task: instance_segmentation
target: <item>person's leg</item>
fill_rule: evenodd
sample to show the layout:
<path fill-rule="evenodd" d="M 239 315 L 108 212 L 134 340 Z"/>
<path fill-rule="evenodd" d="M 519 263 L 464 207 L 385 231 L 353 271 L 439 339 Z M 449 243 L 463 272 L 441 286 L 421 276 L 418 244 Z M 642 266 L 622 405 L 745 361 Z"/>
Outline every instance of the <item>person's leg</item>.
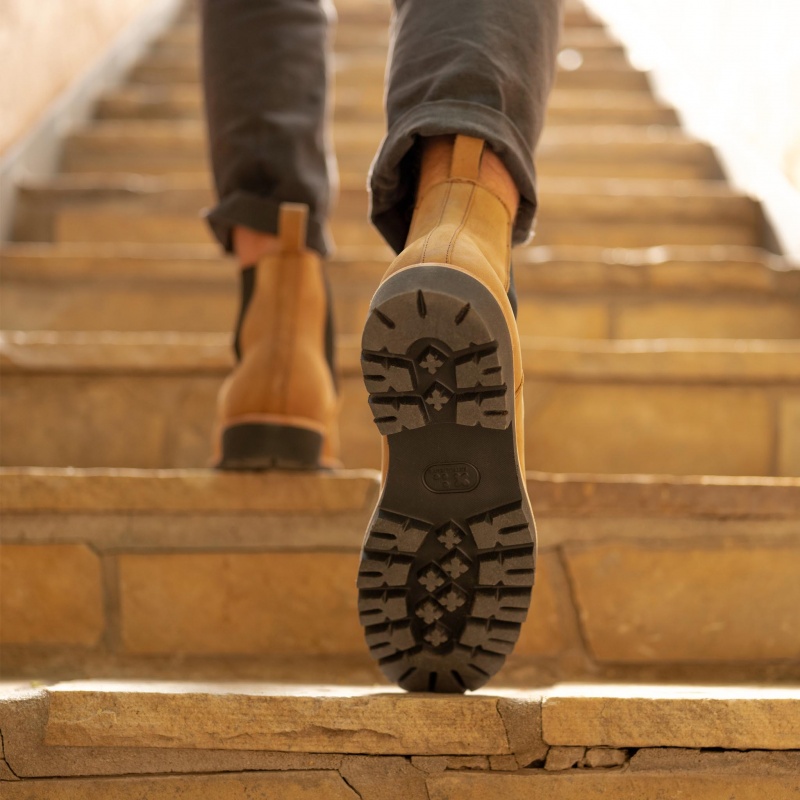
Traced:
<path fill-rule="evenodd" d="M 214 464 L 223 469 L 314 468 L 336 464 L 337 445 L 332 312 L 322 262 L 329 249 L 326 227 L 335 162 L 327 151 L 328 30 L 333 12 L 325 0 L 202 0 L 203 74 L 211 160 L 219 201 L 207 216 L 210 226 L 225 250 L 235 253 L 241 266 L 241 303 L 234 344 L 237 364 L 219 392 Z"/>
<path fill-rule="evenodd" d="M 397 253 L 405 246 L 417 193 L 421 156 L 426 138 L 449 134 L 464 134 L 484 140 L 513 180 L 521 195 L 513 230 L 513 244 L 520 244 L 529 237 L 536 206 L 535 177 L 532 155 L 543 126 L 547 100 L 555 72 L 561 0 L 503 0 L 502 4 L 491 0 L 396 0 L 386 105 L 388 133 L 371 169 L 372 221 Z"/>
<path fill-rule="evenodd" d="M 208 221 L 223 247 L 228 251 L 241 250 L 250 264 L 261 247 L 277 234 L 280 202 L 304 203 L 309 207 L 308 247 L 325 256 L 330 248 L 325 229 L 331 194 L 331 171 L 336 170 L 326 144 L 326 101 L 328 74 L 328 33 L 333 13 L 330 4 L 321 0 L 201 0 L 203 81 L 211 161 L 219 202 L 208 214 Z"/>
<path fill-rule="evenodd" d="M 518 637 L 529 604 L 535 569 L 535 529 L 525 482 L 522 358 L 514 311 L 510 260 L 511 244 L 528 238 L 536 205 L 532 151 L 540 132 L 554 68 L 559 16 L 558 0 L 440 0 L 398 0 L 393 56 L 388 93 L 389 131 L 371 173 L 373 222 L 398 253 L 373 298 L 362 338 L 362 367 L 376 426 L 384 437 L 384 482 L 364 545 L 358 583 L 361 618 L 372 654 L 387 676 L 409 690 L 455 692 L 478 688 L 499 670 Z"/>

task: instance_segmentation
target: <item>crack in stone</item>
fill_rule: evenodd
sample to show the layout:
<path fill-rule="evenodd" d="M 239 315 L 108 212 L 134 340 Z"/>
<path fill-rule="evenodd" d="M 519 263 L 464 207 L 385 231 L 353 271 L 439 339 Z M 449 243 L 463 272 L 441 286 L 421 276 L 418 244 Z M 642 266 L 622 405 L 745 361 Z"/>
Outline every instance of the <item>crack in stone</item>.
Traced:
<path fill-rule="evenodd" d="M 355 786 L 342 774 L 341 769 L 341 765 L 338 773 L 342 780 L 355 794 L 360 800 L 364 800 L 361 794 Z"/>
<path fill-rule="evenodd" d="M 584 657 L 593 661 L 594 657 L 591 649 L 581 616 L 580 606 L 574 579 L 569 568 L 568 560 L 562 546 L 556 549 L 556 554 L 566 581 L 569 598 L 573 609 L 576 630 L 582 646 Z"/>
<path fill-rule="evenodd" d="M 15 778 L 20 779 L 20 777 L 9 763 L 5 756 L 5 749 L 4 736 L 2 730 L 0 730 L 0 755 L 1 759 L 5 764 L 9 771 Z"/>

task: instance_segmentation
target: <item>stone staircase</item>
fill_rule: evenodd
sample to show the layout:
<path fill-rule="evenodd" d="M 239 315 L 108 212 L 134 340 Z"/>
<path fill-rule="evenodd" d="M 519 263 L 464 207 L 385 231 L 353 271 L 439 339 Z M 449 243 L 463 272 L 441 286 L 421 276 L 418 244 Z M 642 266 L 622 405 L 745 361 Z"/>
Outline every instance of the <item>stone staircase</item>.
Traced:
<path fill-rule="evenodd" d="M 230 332 L 236 309 L 235 270 L 219 254 L 197 212 L 212 200 L 201 118 L 195 12 L 189 7 L 120 88 L 101 98 L 92 124 L 65 139 L 62 170 L 55 178 L 21 185 L 13 241 L 0 251 L 2 341 L 1 504 L 3 511 L 0 735 L 0 794 L 10 800 L 101 798 L 454 798 L 797 798 L 800 794 L 800 476 L 800 271 L 765 247 L 773 240 L 758 204 L 729 187 L 709 147 L 686 136 L 599 21 L 568 3 L 557 80 L 538 158 L 542 207 L 534 243 L 515 253 L 525 358 L 528 484 L 540 532 L 540 562 L 531 615 L 504 672 L 486 689 L 466 697 L 407 695 L 384 685 L 363 644 L 354 588 L 360 542 L 378 490 L 379 448 L 358 369 L 360 326 L 390 252 L 366 222 L 365 172 L 383 132 L 381 105 L 388 7 L 384 0 L 344 0 L 339 6 L 334 134 L 341 171 L 341 196 L 331 225 L 339 248 L 330 266 L 338 326 L 345 470 L 325 475 L 217 474 L 206 469 L 215 392 L 231 363 Z"/>

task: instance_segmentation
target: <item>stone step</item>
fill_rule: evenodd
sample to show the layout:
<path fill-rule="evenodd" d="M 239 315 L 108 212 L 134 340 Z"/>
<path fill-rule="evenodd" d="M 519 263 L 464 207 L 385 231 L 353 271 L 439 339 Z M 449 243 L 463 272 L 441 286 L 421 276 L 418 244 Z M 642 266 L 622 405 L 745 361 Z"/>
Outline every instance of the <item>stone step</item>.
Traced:
<path fill-rule="evenodd" d="M 646 128 L 638 126 L 582 127 L 567 126 L 547 128 L 537 149 L 538 173 L 545 177 L 618 178 L 628 177 L 675 179 L 688 178 L 717 179 L 723 176 L 710 147 L 704 143 L 689 139 L 679 129 L 655 126 Z M 108 121 L 98 122 L 66 138 L 61 166 L 68 172 L 134 172 L 150 174 L 206 172 L 208 168 L 207 143 L 203 126 L 193 121 Z M 354 126 L 340 134 L 336 146 L 336 154 L 342 171 L 366 174 L 380 140 L 380 129 Z"/>
<path fill-rule="evenodd" d="M 734 193 L 722 182 L 626 180 L 586 180 L 543 177 L 539 183 L 541 206 L 538 220 L 536 242 L 543 245 L 594 245 L 614 247 L 636 247 L 667 244 L 714 244 L 720 240 L 743 245 L 759 245 L 765 228 L 759 206 L 751 200 Z M 199 212 L 214 203 L 208 174 L 154 176 L 85 173 L 63 175 L 48 181 L 21 184 L 13 236 L 19 240 L 101 241 L 208 243 L 211 235 Z M 383 241 L 368 223 L 368 197 L 361 177 L 344 173 L 332 225 L 336 241 L 344 246 L 361 245 L 382 246 Z"/>
<path fill-rule="evenodd" d="M 586 92 L 574 91 L 555 91 L 551 96 L 547 110 L 547 122 L 551 125 L 677 125 L 677 117 L 674 110 L 657 102 L 651 95 L 643 92 Z M 199 120 L 203 112 L 203 102 L 199 91 L 192 86 L 158 87 L 136 85 L 122 87 L 108 92 L 98 103 L 96 113 L 99 119 L 176 119 Z M 351 121 L 354 116 L 362 114 L 356 100 L 349 100 L 347 94 L 338 94 L 334 117 L 337 122 Z M 371 110 L 364 109 L 361 124 L 384 125 L 383 109 L 376 107 Z"/>
<path fill-rule="evenodd" d="M 620 340 L 612 342 L 564 339 L 525 339 L 523 347 L 526 378 L 526 453 L 530 468 L 561 472 L 763 475 L 800 475 L 800 341 L 716 340 Z M 2 346 L 4 408 L 0 426 L 5 465 L 128 467 L 150 468 L 200 466 L 207 463 L 216 392 L 231 363 L 229 336 L 216 334 L 26 333 L 6 333 Z M 343 338 L 339 350 L 343 460 L 346 467 L 378 467 L 380 442 L 373 425 L 362 380 L 357 342 Z"/>
<path fill-rule="evenodd" d="M 333 42 L 334 50 L 340 54 L 386 52 L 389 44 L 389 26 L 384 23 L 372 26 L 366 31 L 362 25 L 348 24 L 346 20 L 335 28 Z M 571 25 L 563 28 L 560 39 L 560 48 L 565 49 L 597 49 L 605 47 L 612 49 L 620 45 L 607 30 L 597 25 L 585 26 Z M 160 36 L 154 46 L 154 50 L 170 54 L 183 55 L 197 53 L 200 44 L 199 25 L 175 25 Z"/>
<path fill-rule="evenodd" d="M 130 76 L 133 81 L 144 83 L 187 83 L 199 81 L 200 77 L 201 56 L 199 47 L 177 51 L 162 47 L 155 49 L 144 57 L 131 71 Z M 578 48 L 570 47 L 561 48 L 558 55 L 557 68 L 569 72 L 580 70 L 600 70 L 619 71 L 631 68 L 622 47 L 608 42 L 595 47 L 590 46 Z M 358 52 L 335 52 L 330 64 L 334 75 L 357 69 L 362 72 L 367 80 L 382 81 L 385 73 L 386 59 L 385 46 L 365 55 Z"/>
<path fill-rule="evenodd" d="M 521 335 L 590 338 L 800 338 L 800 270 L 790 268 L 779 258 L 754 250 L 731 248 L 679 248 L 621 252 L 584 248 L 534 248 L 515 251 L 515 277 L 519 306 L 518 319 Z M 113 243 L 94 245 L 10 245 L 0 252 L 0 316 L 8 328 L 19 330 L 85 330 L 221 332 L 230 330 L 238 307 L 236 269 L 219 256 L 214 246 L 122 246 Z M 391 257 L 385 249 L 342 248 L 328 264 L 337 328 L 341 333 L 359 335 L 370 299 Z"/>
<path fill-rule="evenodd" d="M 234 685 L 201 681 L 163 682 L 84 680 L 33 687 L 17 684 L 4 689 L 1 706 L 8 780 L 3 791 L 8 800 L 95 800 L 99 798 L 165 800 L 204 798 L 278 797 L 290 800 L 374 800 L 403 797 L 412 800 L 481 800 L 485 798 L 573 800 L 691 797 L 700 800 L 789 800 L 797 795 L 800 740 L 796 724 L 800 695 L 797 689 L 742 686 L 639 686 L 628 684 L 555 684 L 539 690 L 494 690 L 465 697 L 412 695 L 372 688 L 291 683 Z"/>
<path fill-rule="evenodd" d="M 354 583 L 361 541 L 379 490 L 378 472 L 232 474 L 198 471 L 0 469 L 4 579 L 0 588 L 5 618 L 1 636 L 5 675 L 74 677 L 96 675 L 171 679 L 189 676 L 233 680 L 316 680 L 323 671 L 329 681 L 368 683 L 382 680 L 367 654 L 358 620 Z M 554 680 L 785 681 L 799 678 L 800 648 L 794 625 L 800 594 L 796 577 L 800 564 L 800 479 L 528 474 L 528 486 L 539 532 L 539 563 L 531 613 L 500 680 L 507 685 L 531 686 Z"/>
<path fill-rule="evenodd" d="M 578 245 L 625 248 L 667 245 L 714 245 L 722 240 L 730 245 L 759 246 L 763 240 L 759 209 L 748 202 L 727 204 L 717 203 L 701 197 L 697 199 L 626 195 L 608 196 L 567 193 L 544 195 L 537 228 L 536 242 L 544 246 Z M 102 207 L 82 206 L 65 208 L 55 215 L 53 229 L 55 242 L 114 242 L 168 244 L 176 243 L 201 244 L 212 241 L 211 233 L 198 212 L 193 214 L 132 208 L 126 204 L 119 206 L 109 204 Z M 335 214 L 331 226 L 334 240 L 344 246 L 382 247 L 383 241 L 364 216 L 356 218 Z M 689 217 L 689 209 L 705 207 L 706 216 Z M 659 209 L 677 209 L 676 219 L 667 214 L 654 217 Z M 722 205 L 722 215 L 716 210 Z"/>
<path fill-rule="evenodd" d="M 562 56 L 562 62 L 576 67 L 572 69 L 565 66 L 557 71 L 554 86 L 560 89 L 623 91 L 645 91 L 651 88 L 647 74 L 635 70 L 622 59 L 610 64 L 594 67 L 588 62 L 584 64 L 570 55 Z M 385 67 L 380 58 L 367 59 L 352 59 L 336 67 L 334 83 L 338 91 L 340 87 L 345 90 L 362 89 L 382 98 Z M 131 83 L 158 86 L 176 84 L 195 85 L 200 81 L 197 66 L 184 63 L 149 63 L 145 61 L 131 69 L 128 77 Z"/>

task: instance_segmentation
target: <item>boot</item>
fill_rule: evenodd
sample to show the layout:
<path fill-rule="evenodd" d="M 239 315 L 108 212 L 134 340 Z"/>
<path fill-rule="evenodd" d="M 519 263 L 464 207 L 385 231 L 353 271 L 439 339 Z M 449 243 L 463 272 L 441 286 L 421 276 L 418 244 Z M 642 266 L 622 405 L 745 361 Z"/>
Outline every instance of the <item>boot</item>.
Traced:
<path fill-rule="evenodd" d="M 423 157 L 419 192 L 406 248 L 391 264 L 372 301 L 362 340 L 362 368 L 375 423 L 384 438 L 383 488 L 366 535 L 358 579 L 360 616 L 371 652 L 388 678 L 411 691 L 461 692 L 478 688 L 499 670 L 518 637 L 530 600 L 535 564 L 535 528 L 525 484 L 523 428 L 522 368 L 518 330 L 509 297 L 511 232 L 518 199 L 515 187 L 493 153 L 485 156 L 482 140 L 460 136 L 430 146 Z"/>
<path fill-rule="evenodd" d="M 333 371 L 333 349 L 328 292 L 320 256 L 305 247 L 308 208 L 304 205 L 284 203 L 280 207 L 279 234 L 281 249 L 278 254 L 265 256 L 255 265 L 242 270 L 242 301 L 234 348 L 238 363 L 219 390 L 214 462 L 218 468 L 228 470 L 299 469 L 331 468 L 338 465 L 337 399 Z"/>

